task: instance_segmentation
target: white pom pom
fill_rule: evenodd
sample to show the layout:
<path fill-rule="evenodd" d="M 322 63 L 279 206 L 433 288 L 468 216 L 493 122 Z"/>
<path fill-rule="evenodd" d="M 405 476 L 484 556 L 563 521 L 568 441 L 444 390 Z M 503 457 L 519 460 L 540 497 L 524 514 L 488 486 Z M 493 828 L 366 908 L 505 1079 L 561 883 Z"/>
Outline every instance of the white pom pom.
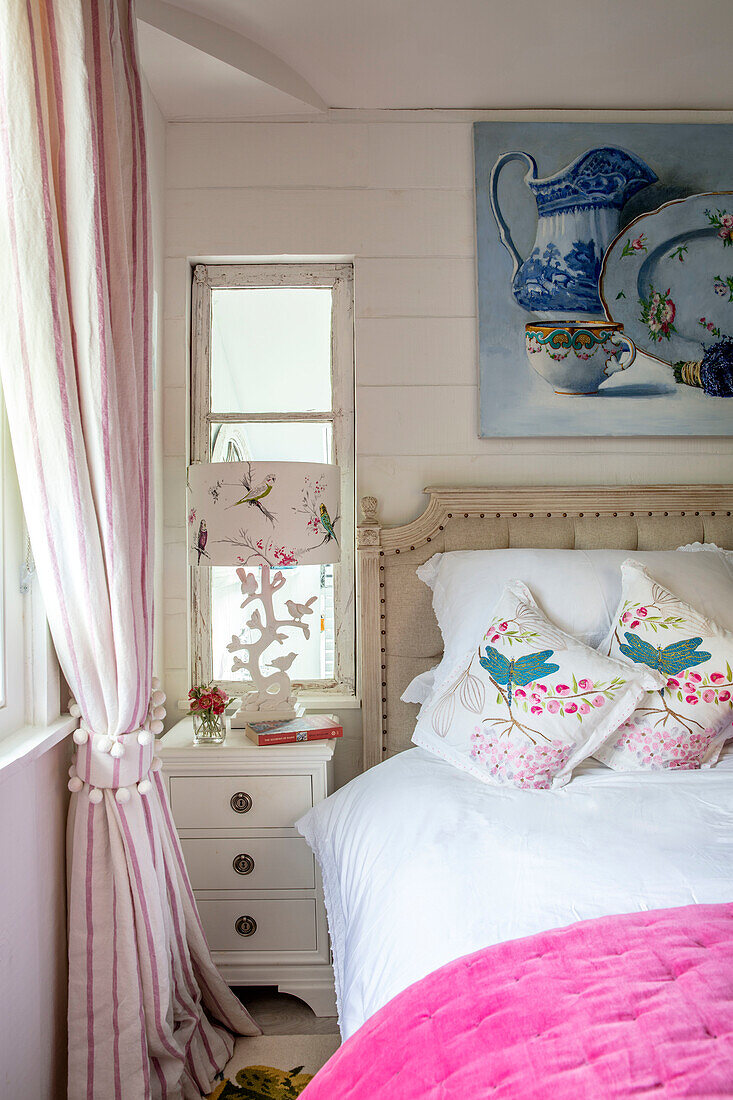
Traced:
<path fill-rule="evenodd" d="M 161 682 L 158 676 L 153 676 L 151 680 L 151 688 L 156 689 L 160 688 Z"/>
<path fill-rule="evenodd" d="M 152 782 L 148 779 L 143 779 L 137 784 L 137 788 L 138 792 L 142 795 L 148 794 L 152 789 Z"/>
<path fill-rule="evenodd" d="M 68 770 L 68 775 L 73 778 L 77 773 L 76 767 L 73 765 L 71 765 Z"/>
<path fill-rule="evenodd" d="M 72 696 L 70 696 L 67 702 L 67 710 L 70 712 L 72 706 L 76 704 L 76 699 Z"/>
<path fill-rule="evenodd" d="M 71 777 L 68 782 L 68 789 L 73 793 L 78 792 L 83 789 L 84 784 L 81 778 L 77 776 Z"/>
<path fill-rule="evenodd" d="M 103 798 L 103 792 L 101 788 L 91 787 L 89 793 L 89 801 L 94 804 L 97 804 L 101 802 Z"/>
<path fill-rule="evenodd" d="M 151 702 L 152 706 L 156 707 L 162 705 L 166 700 L 166 695 L 163 691 L 159 690 L 154 690 L 151 696 Z"/>
<path fill-rule="evenodd" d="M 143 746 L 148 745 L 153 742 L 153 735 L 147 730 L 141 729 L 137 736 L 137 740 L 139 744 Z"/>
<path fill-rule="evenodd" d="M 101 753 L 109 753 L 112 746 L 112 739 L 104 735 L 99 735 L 94 742 L 94 746 L 97 751 Z"/>
<path fill-rule="evenodd" d="M 74 702 L 69 707 L 69 714 L 73 717 L 77 717 L 77 718 L 81 716 L 81 709 L 78 704 Z"/>
<path fill-rule="evenodd" d="M 119 740 L 115 740 L 110 749 L 110 755 L 115 758 L 120 759 L 124 754 L 124 745 Z"/>
<path fill-rule="evenodd" d="M 78 745 L 84 745 L 88 741 L 89 735 L 87 730 L 83 728 L 79 728 L 73 732 L 73 738 L 74 742 Z"/>
<path fill-rule="evenodd" d="M 116 792 L 115 797 L 117 802 L 121 804 L 126 803 L 130 801 L 131 795 L 130 790 L 126 787 L 120 787 Z"/>
<path fill-rule="evenodd" d="M 163 720 L 166 716 L 166 708 L 163 706 L 158 706 L 153 708 L 151 712 L 151 716 L 153 720 Z"/>
<path fill-rule="evenodd" d="M 150 729 L 151 733 L 156 735 L 162 733 L 164 728 L 163 722 L 160 720 L 155 720 L 150 723 Z"/>
<path fill-rule="evenodd" d="M 162 762 L 157 756 L 152 760 L 150 771 L 155 772 L 161 770 L 162 766 Z"/>

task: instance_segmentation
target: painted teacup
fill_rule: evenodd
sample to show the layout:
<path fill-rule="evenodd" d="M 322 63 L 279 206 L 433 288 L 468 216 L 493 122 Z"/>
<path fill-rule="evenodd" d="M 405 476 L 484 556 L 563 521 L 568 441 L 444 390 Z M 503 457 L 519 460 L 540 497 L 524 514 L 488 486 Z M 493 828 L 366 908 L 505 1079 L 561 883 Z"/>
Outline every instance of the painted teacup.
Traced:
<path fill-rule="evenodd" d="M 623 326 L 619 323 L 603 321 L 560 321 L 556 322 L 536 322 L 525 325 L 527 355 L 532 368 L 551 385 L 556 393 L 564 395 L 589 395 L 597 393 L 601 384 L 614 373 L 628 368 L 634 361 L 636 354 L 635 344 L 623 333 Z"/>

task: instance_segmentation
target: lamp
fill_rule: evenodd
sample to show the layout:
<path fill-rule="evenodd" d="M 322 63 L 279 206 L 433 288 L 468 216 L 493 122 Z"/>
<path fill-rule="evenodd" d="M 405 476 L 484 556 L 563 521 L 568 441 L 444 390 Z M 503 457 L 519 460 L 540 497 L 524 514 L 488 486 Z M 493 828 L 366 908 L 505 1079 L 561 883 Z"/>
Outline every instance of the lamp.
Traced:
<path fill-rule="evenodd" d="M 303 713 L 304 706 L 297 704 L 288 672 L 298 653 L 294 652 L 263 662 L 266 651 L 276 642 L 281 647 L 291 633 L 300 630 L 306 639 L 311 636 L 307 616 L 312 614 L 316 596 L 302 604 L 286 600 L 287 618 L 278 617 L 272 597 L 287 583 L 281 569 L 299 565 L 329 564 L 339 561 L 340 469 L 333 464 L 252 461 L 193 464 L 188 469 L 188 562 L 195 566 L 235 566 L 243 598 L 242 609 L 259 602 L 245 625 L 260 637 L 248 644 L 235 634 L 227 648 L 231 654 L 245 653 L 245 657 L 235 656 L 231 671 L 246 671 L 254 687 L 246 694 L 232 724 L 239 727 L 253 721 L 291 719 Z M 260 583 L 248 567 L 260 567 Z M 274 671 L 264 672 L 263 664 Z"/>

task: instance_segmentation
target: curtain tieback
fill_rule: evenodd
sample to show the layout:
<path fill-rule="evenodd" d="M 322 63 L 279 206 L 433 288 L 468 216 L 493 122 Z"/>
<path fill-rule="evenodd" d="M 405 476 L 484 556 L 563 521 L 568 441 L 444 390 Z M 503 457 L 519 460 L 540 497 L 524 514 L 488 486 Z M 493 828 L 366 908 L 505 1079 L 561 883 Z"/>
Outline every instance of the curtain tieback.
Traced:
<path fill-rule="evenodd" d="M 73 793 L 89 788 L 89 797 L 92 802 L 101 802 L 104 789 L 114 790 L 118 802 L 128 802 L 134 786 L 143 795 L 151 789 L 149 773 L 161 767 L 160 762 L 154 755 L 154 739 L 148 731 L 142 729 L 118 736 L 113 740 L 112 748 L 120 747 L 121 751 L 110 752 L 109 746 L 99 744 L 110 739 L 89 734 L 82 744 L 78 744 L 75 761 L 70 770 L 69 788 Z"/>

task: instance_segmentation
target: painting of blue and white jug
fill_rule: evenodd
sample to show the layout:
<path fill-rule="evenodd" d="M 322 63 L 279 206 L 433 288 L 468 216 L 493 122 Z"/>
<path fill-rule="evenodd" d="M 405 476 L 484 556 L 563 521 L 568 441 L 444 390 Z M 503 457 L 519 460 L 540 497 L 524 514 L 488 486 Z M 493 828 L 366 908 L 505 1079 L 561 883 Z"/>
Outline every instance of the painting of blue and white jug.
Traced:
<path fill-rule="evenodd" d="M 733 190 L 733 126 L 723 124 L 595 123 L 481 123 L 474 124 L 481 423 L 482 436 L 733 435 L 733 388 L 705 382 L 707 361 L 730 360 L 725 369 L 733 379 L 733 289 L 728 316 L 719 287 L 733 286 L 733 249 L 714 251 L 713 231 L 733 219 L 733 202 L 725 203 L 720 193 Z"/>

